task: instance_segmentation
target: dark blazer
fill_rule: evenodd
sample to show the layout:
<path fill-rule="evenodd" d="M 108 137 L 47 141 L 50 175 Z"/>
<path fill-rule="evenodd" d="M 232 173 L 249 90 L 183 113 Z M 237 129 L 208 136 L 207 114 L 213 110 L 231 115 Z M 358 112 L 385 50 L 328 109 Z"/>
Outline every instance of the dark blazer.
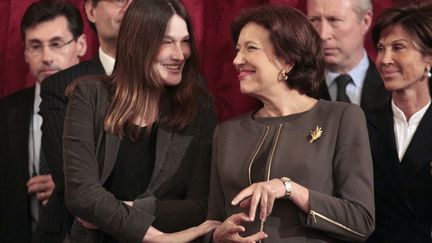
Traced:
<path fill-rule="evenodd" d="M 430 139 L 432 134 L 432 106 L 427 110 L 418 127 L 401 162 L 398 157 L 395 139 L 393 115 L 390 102 L 384 106 L 367 114 L 367 120 L 374 166 L 376 217 L 376 230 L 367 242 L 432 242 L 431 236 L 432 218 L 432 177 L 430 171 L 430 163 L 432 159 L 432 148 Z"/>
<path fill-rule="evenodd" d="M 368 111 L 381 106 L 388 102 L 390 96 L 389 92 L 385 90 L 382 79 L 381 78 L 374 63 L 369 58 L 369 66 L 367 70 L 361 94 L 361 98 L 360 105 L 364 111 Z M 317 94 L 313 96 L 321 99 L 331 100 L 328 89 L 325 79 L 320 84 Z"/>
<path fill-rule="evenodd" d="M 309 213 L 304 213 L 288 199 L 276 199 L 271 215 L 264 222 L 264 231 L 270 236 L 264 241 L 273 243 L 300 242 L 323 242 L 358 241 L 364 240 L 372 233 L 374 226 L 374 210 L 372 163 L 364 115 L 360 107 L 352 104 L 320 100 L 312 109 L 306 112 L 285 117 L 283 123 L 273 125 L 281 129 L 278 137 L 266 124 L 253 119 L 251 113 L 226 121 L 218 126 L 215 132 L 213 144 L 211 180 L 209 199 L 208 219 L 223 221 L 234 213 L 245 212 L 249 209 L 232 206 L 230 202 L 241 190 L 249 186 L 249 168 L 264 139 L 273 139 L 274 149 L 268 158 L 265 170 L 271 179 L 287 176 L 297 183 L 309 189 Z M 245 235 L 250 235 L 259 231 L 260 222 L 258 218 L 254 222 L 245 224 Z M 309 133 L 318 126 L 323 130 L 322 136 L 313 143 L 309 143 Z"/>
<path fill-rule="evenodd" d="M 204 221 L 207 210 L 207 204 L 209 181 L 211 145 L 212 134 L 216 123 L 216 118 L 209 101 L 204 100 L 198 103 L 200 108 L 195 120 L 183 130 L 175 131 L 162 125 L 158 125 L 154 169 L 147 191 L 134 200 L 133 207 L 128 206 L 115 198 L 108 192 L 103 187 L 115 164 L 120 143 L 120 138 L 104 131 L 103 124 L 110 97 L 108 89 L 102 83 L 94 81 L 83 81 L 76 88 L 70 100 L 65 120 L 64 137 L 65 192 L 66 204 L 73 214 L 96 225 L 104 232 L 122 242 L 141 242 L 150 224 L 163 231 L 177 231 L 195 226 Z M 72 242 L 100 242 L 100 231 L 84 229 L 80 223 L 75 222 L 68 239 Z"/>
<path fill-rule="evenodd" d="M 72 67 L 59 72 L 50 76 L 42 82 L 41 89 L 42 102 L 40 106 L 40 113 L 43 117 L 42 132 L 42 145 L 56 187 L 41 215 L 39 224 L 34 236 L 34 243 L 57 243 L 62 242 L 66 234 L 70 229 L 73 221 L 73 217 L 66 208 L 64 201 L 64 183 L 62 141 L 63 126 L 68 100 L 65 96 L 66 87 L 74 80 L 83 76 L 104 74 L 104 70 L 98 56 L 90 60 L 82 62 Z"/>
<path fill-rule="evenodd" d="M 29 166 L 28 162 L 29 158 L 29 130 L 33 109 L 35 88 L 33 87 L 16 92 L 0 101 L 0 191 L 2 195 L 0 202 L 0 242 L 21 243 L 30 242 L 31 238 L 31 218 L 29 202 L 29 197 L 26 184 L 29 179 Z"/>

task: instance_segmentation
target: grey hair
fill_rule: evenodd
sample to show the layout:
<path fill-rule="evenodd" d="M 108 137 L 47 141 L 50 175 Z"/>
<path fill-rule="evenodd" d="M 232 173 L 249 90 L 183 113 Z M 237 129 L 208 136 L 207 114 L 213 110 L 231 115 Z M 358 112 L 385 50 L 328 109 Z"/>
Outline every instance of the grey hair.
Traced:
<path fill-rule="evenodd" d="M 371 1 L 372 0 L 350 0 L 351 2 L 353 11 L 357 14 L 358 19 L 361 20 L 367 11 L 373 12 L 373 9 Z"/>

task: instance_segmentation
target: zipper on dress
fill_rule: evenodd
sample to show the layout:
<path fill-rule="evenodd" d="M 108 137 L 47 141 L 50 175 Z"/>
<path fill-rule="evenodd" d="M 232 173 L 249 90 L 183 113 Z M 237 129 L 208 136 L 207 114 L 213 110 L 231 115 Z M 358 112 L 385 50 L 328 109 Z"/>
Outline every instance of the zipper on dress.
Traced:
<path fill-rule="evenodd" d="M 349 232 L 362 237 L 366 237 L 366 235 L 365 235 L 353 230 L 350 228 L 327 217 L 313 210 L 310 210 L 309 214 L 311 215 L 315 223 L 317 222 L 317 221 L 316 217 L 320 218 L 332 224 L 344 229 Z"/>
<path fill-rule="evenodd" d="M 266 126 L 265 132 L 264 133 L 262 137 L 255 150 L 255 151 L 251 157 L 248 169 L 249 183 L 250 186 L 252 184 L 251 173 L 251 169 L 254 161 L 258 153 L 261 149 L 268 134 L 269 130 L 269 126 Z"/>

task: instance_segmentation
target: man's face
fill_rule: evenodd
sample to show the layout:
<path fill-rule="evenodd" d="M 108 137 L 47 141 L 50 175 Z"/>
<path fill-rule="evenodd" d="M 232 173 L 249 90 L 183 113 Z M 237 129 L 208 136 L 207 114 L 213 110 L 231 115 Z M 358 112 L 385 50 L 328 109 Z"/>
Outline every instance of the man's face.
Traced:
<path fill-rule="evenodd" d="M 86 0 L 85 6 L 86 14 L 88 18 L 96 27 L 98 36 L 100 40 L 109 43 L 116 43 L 121 22 L 125 12 L 129 6 L 132 0 L 100 0 L 95 4 L 90 0 Z"/>
<path fill-rule="evenodd" d="M 320 35 L 323 43 L 325 59 L 329 69 L 333 71 L 346 72 L 355 67 L 360 60 L 363 54 L 364 37 L 370 26 L 372 18 L 372 14 L 369 10 L 360 18 L 353 9 L 352 0 L 308 0 L 307 5 L 307 14 L 309 19 Z"/>
<path fill-rule="evenodd" d="M 79 58 L 85 54 L 86 50 L 86 43 L 84 34 L 75 40 L 67 25 L 67 19 L 63 16 L 58 16 L 55 19 L 43 22 L 36 25 L 25 30 L 25 53 L 24 51 L 25 60 L 28 64 L 32 75 L 39 81 L 54 73 L 72 66 L 79 62 Z"/>

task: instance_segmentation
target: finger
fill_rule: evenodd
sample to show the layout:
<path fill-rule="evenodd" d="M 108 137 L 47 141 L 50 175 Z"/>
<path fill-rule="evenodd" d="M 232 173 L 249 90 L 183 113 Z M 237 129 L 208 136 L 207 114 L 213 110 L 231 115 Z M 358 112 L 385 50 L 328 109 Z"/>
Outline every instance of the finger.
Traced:
<path fill-rule="evenodd" d="M 261 196 L 260 201 L 260 220 L 265 221 L 266 217 L 267 217 L 268 209 L 268 196 L 267 192 L 264 191 Z"/>
<path fill-rule="evenodd" d="M 261 190 L 258 188 L 257 188 L 252 196 L 251 203 L 250 202 L 249 216 L 251 221 L 254 221 L 258 204 L 260 202 L 261 194 Z"/>
<path fill-rule="evenodd" d="M 239 206 L 243 208 L 249 208 L 250 206 L 251 201 L 251 197 L 249 197 L 247 198 L 242 201 L 241 201 Z"/>
<path fill-rule="evenodd" d="M 31 177 L 27 183 L 28 186 L 34 184 L 35 184 L 51 181 L 52 179 L 51 175 L 36 175 L 38 176 Z"/>
<path fill-rule="evenodd" d="M 231 234 L 242 232 L 246 231 L 244 230 L 246 229 L 242 226 L 240 225 L 228 224 L 230 225 L 226 225 L 225 230 L 226 233 Z"/>
<path fill-rule="evenodd" d="M 269 196 L 267 202 L 267 216 L 269 216 L 272 212 L 274 204 L 276 198 L 273 194 L 269 194 Z"/>
<path fill-rule="evenodd" d="M 246 239 L 250 240 L 250 242 L 256 242 L 267 238 L 268 236 L 265 232 L 261 231 L 257 233 L 256 233 L 245 238 Z"/>
<path fill-rule="evenodd" d="M 33 184 L 28 187 L 28 192 L 31 193 L 36 193 L 48 191 L 50 188 L 50 187 L 49 183 L 36 183 L 38 184 Z"/>
<path fill-rule="evenodd" d="M 231 203 L 232 205 L 236 205 L 240 202 L 244 200 L 244 199 L 249 197 L 253 194 L 254 190 L 254 185 L 250 186 L 241 191 L 232 201 Z"/>
<path fill-rule="evenodd" d="M 234 224 L 238 224 L 242 222 L 250 222 L 250 220 L 249 216 L 244 213 L 236 213 L 238 214 L 234 214 L 228 218 L 225 222 L 229 222 Z"/>

